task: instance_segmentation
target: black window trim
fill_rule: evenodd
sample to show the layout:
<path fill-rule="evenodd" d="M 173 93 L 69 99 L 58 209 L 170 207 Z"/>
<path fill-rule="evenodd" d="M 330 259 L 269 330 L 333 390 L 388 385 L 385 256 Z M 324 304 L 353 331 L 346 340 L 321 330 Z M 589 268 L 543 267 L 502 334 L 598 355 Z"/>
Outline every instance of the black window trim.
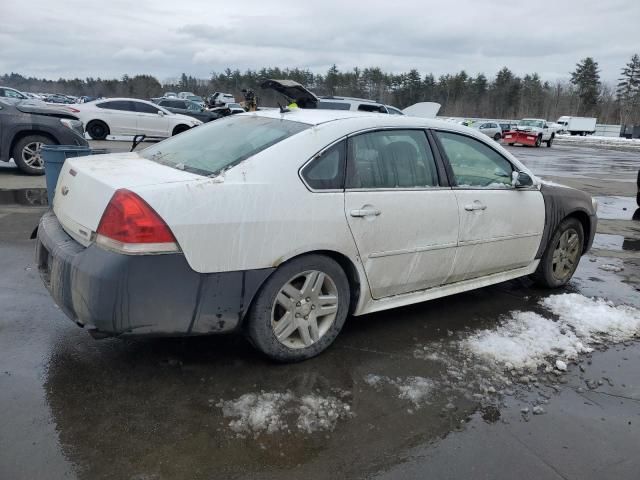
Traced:
<path fill-rule="evenodd" d="M 346 175 L 347 171 L 346 171 L 348 152 L 348 146 L 345 144 L 345 159 L 343 169 L 344 167 L 342 187 L 337 189 L 315 189 L 309 185 L 304 177 L 303 172 L 307 168 L 320 156 L 343 141 L 347 142 L 348 136 L 342 136 L 342 137 L 334 141 L 311 156 L 298 170 L 298 176 L 307 189 L 308 190 L 313 193 L 343 193 L 345 190 Z"/>
<path fill-rule="evenodd" d="M 347 188 L 346 186 L 349 161 L 350 161 L 350 142 L 347 146 L 347 156 L 345 164 L 346 171 L 345 174 L 345 192 L 381 192 L 404 191 L 427 191 L 446 190 L 451 189 L 443 168 L 441 164 L 441 158 L 434 148 L 429 137 L 428 128 L 424 127 L 398 126 L 392 127 L 375 127 L 353 132 L 347 136 L 347 141 L 354 137 L 363 134 L 384 131 L 398 130 L 405 131 L 409 130 L 416 131 L 422 131 L 425 135 L 426 143 L 426 147 L 430 149 L 436 165 L 436 173 L 438 182 L 438 186 L 426 187 L 405 187 L 383 188 Z"/>
<path fill-rule="evenodd" d="M 502 191 L 527 190 L 536 189 L 534 185 L 528 188 L 516 188 L 512 186 L 509 188 L 501 188 L 497 187 L 493 188 L 476 186 L 468 187 L 459 187 L 457 184 L 454 173 L 448 158 L 439 138 L 432 132 L 441 132 L 455 134 L 471 138 L 480 142 L 492 150 L 511 165 L 513 171 L 518 172 L 522 171 L 510 160 L 488 143 L 481 140 L 472 135 L 454 130 L 449 130 L 442 128 L 431 128 L 431 135 L 444 163 L 447 176 L 452 189 L 457 190 L 482 190 L 497 190 Z"/>

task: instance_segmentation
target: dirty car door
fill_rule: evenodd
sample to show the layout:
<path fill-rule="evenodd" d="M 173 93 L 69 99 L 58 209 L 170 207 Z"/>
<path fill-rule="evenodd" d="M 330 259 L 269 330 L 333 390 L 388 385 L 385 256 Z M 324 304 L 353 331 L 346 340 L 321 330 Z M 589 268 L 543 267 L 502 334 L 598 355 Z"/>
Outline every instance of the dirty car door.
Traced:
<path fill-rule="evenodd" d="M 458 235 L 458 211 L 455 196 L 451 189 L 440 187 L 435 160 L 423 130 L 382 130 L 360 134 L 349 138 L 345 200 L 345 215 L 363 263 L 373 298 L 379 298 L 423 289 L 446 283 L 453 265 Z"/>
<path fill-rule="evenodd" d="M 460 222 L 458 253 L 451 281 L 460 281 L 526 266 L 533 262 L 542 237 L 544 225 L 544 202 L 541 192 L 535 187 L 521 189 L 512 187 L 513 165 L 500 153 L 479 140 L 463 134 L 436 130 L 435 134 L 449 163 L 455 182 L 454 190 L 458 203 Z"/>

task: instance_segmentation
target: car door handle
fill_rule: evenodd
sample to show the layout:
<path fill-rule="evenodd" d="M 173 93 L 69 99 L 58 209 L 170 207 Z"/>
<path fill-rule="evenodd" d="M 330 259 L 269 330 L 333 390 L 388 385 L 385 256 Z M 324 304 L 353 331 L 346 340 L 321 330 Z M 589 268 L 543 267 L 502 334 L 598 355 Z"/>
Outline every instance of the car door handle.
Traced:
<path fill-rule="evenodd" d="M 467 211 L 486 210 L 486 205 L 485 205 L 479 201 L 475 200 L 472 204 L 468 204 L 464 206 L 465 210 Z"/>
<path fill-rule="evenodd" d="M 353 217 L 379 216 L 381 213 L 381 211 L 377 209 L 355 209 L 350 211 L 350 215 Z"/>

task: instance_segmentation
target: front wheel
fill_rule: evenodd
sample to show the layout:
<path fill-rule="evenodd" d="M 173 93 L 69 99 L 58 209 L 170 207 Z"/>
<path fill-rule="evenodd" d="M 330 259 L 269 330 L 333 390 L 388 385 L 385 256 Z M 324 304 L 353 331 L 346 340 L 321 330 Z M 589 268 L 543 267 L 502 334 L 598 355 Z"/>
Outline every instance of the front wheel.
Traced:
<path fill-rule="evenodd" d="M 554 139 L 554 135 L 552 135 L 546 143 L 547 148 L 550 148 L 552 145 Z"/>
<path fill-rule="evenodd" d="M 535 147 L 540 147 L 542 142 L 542 137 L 540 134 L 536 139 L 535 143 Z"/>
<path fill-rule="evenodd" d="M 581 256 L 584 243 L 584 232 L 581 222 L 575 218 L 567 218 L 560 223 L 549 242 L 541 259 L 538 268 L 532 277 L 538 285 L 548 288 L 557 288 L 566 285 L 572 277 L 578 265 Z"/>
<path fill-rule="evenodd" d="M 41 153 L 41 149 L 43 145 L 56 144 L 51 138 L 40 135 L 27 135 L 15 143 L 12 154 L 14 161 L 21 171 L 30 175 L 41 175 L 45 173 L 44 168 L 44 162 Z"/>
<path fill-rule="evenodd" d="M 304 360 L 317 355 L 326 349 L 334 340 L 340 331 L 347 317 L 350 301 L 350 292 L 348 280 L 340 265 L 330 258 L 319 255 L 309 255 L 294 259 L 280 266 L 262 287 L 250 309 L 247 328 L 248 337 L 257 348 L 273 360 L 284 362 L 292 362 Z"/>

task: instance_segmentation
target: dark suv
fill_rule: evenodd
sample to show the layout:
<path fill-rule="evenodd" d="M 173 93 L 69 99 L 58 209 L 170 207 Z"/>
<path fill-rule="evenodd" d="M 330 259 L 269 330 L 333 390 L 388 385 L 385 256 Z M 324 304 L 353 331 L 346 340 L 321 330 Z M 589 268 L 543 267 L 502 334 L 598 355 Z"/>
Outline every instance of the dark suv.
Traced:
<path fill-rule="evenodd" d="M 67 111 L 57 107 L 42 106 L 24 101 L 16 102 L 0 99 L 0 161 L 9 161 L 12 157 L 20 170 L 28 174 L 37 175 L 44 175 L 44 164 L 40 152 L 42 145 L 51 144 L 87 146 L 88 144 L 84 137 L 82 121 Z"/>

